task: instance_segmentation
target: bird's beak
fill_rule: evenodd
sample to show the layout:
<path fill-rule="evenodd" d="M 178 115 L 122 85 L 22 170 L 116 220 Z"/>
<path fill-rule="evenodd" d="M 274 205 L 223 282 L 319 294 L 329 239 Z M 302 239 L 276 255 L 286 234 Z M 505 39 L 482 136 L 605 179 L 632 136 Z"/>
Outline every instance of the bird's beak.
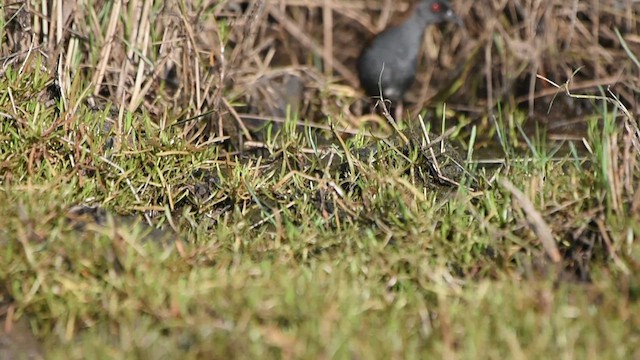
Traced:
<path fill-rule="evenodd" d="M 455 23 L 460 26 L 464 28 L 464 24 L 460 18 L 454 13 L 452 9 L 449 9 L 445 14 L 448 20 Z"/>

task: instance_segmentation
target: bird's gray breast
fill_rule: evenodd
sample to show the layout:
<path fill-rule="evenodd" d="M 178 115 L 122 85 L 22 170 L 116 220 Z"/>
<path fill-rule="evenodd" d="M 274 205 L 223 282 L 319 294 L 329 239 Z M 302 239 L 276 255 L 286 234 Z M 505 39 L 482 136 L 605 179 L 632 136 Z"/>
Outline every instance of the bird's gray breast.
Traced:
<path fill-rule="evenodd" d="M 396 99 L 400 98 L 414 80 L 416 71 L 417 62 L 417 58 L 421 43 L 421 36 L 416 37 L 415 32 L 407 31 L 401 27 L 391 28 L 376 37 L 364 55 L 365 59 L 361 59 L 361 61 L 366 61 L 367 77 L 370 83 L 365 85 L 365 87 L 372 88 L 377 85 L 379 81 L 385 97 Z"/>

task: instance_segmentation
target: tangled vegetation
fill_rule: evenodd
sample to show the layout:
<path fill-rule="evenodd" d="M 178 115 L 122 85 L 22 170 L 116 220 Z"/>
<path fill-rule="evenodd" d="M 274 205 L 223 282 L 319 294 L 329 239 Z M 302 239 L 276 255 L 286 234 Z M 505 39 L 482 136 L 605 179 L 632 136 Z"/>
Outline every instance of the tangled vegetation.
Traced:
<path fill-rule="evenodd" d="M 9 358 L 462 358 L 639 358 L 640 350 L 640 132 L 637 121 L 640 96 L 640 4 L 632 1 L 452 1 L 465 27 L 449 25 L 431 29 L 426 33 L 420 73 L 408 96 L 404 117 L 395 119 L 360 93 L 353 66 L 362 44 L 409 8 L 408 1 L 133 1 L 53 2 L 8 2 L 0 6 L 0 320 L 0 353 Z"/>

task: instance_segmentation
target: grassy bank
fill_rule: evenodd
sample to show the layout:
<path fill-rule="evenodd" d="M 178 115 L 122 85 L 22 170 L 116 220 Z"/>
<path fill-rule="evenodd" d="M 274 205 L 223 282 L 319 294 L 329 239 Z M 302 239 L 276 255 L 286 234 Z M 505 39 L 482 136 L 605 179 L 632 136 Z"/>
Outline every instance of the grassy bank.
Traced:
<path fill-rule="evenodd" d="M 111 54 L 104 65 L 100 61 L 109 32 L 108 20 L 113 13 L 123 32 L 112 49 L 126 48 L 130 29 L 123 28 L 136 9 L 105 8 L 99 13 L 84 12 L 100 31 L 95 47 L 66 34 L 64 51 L 49 52 L 47 46 L 20 48 L 14 25 L 3 27 L 5 63 L 0 81 L 0 311 L 4 324 L 0 345 L 5 354 L 26 354 L 51 358 L 563 358 L 640 358 L 640 250 L 639 131 L 628 100 L 636 96 L 630 85 L 620 97 L 595 86 L 585 98 L 558 95 L 590 110 L 582 119 L 584 134 L 559 140 L 523 128 L 529 112 L 513 105 L 509 96 L 478 118 L 456 107 L 433 106 L 420 112 L 430 121 L 408 116 L 404 132 L 346 127 L 359 121 L 348 114 L 330 113 L 351 100 L 346 92 L 335 98 L 338 87 L 326 84 L 321 97 L 298 101 L 297 116 L 285 94 L 276 94 L 290 105 L 275 126 L 256 130 L 243 112 L 255 111 L 254 116 L 279 117 L 260 112 L 274 104 L 265 100 L 252 107 L 237 87 L 243 81 L 227 84 L 219 50 L 212 56 L 210 74 L 186 65 L 193 59 L 185 56 L 178 65 L 182 85 L 172 90 L 168 75 L 156 80 L 163 63 L 161 34 L 148 30 L 158 53 Z M 474 150 L 487 142 L 495 145 L 490 167 Z M 622 78 L 630 84 L 639 69 L 629 65 Z M 147 12 L 164 14 L 160 4 L 148 3 Z M 113 58 L 123 59 L 146 59 L 127 67 Z M 629 62 L 633 64 L 633 49 L 619 50 Z M 258 27 L 283 19 L 263 16 Z M 5 7 L 5 19 L 23 19 Z M 222 21 L 214 24 L 221 35 L 226 27 Z M 240 48 L 223 36 L 230 50 Z M 9 340 L 16 336 L 32 339 L 24 342 Z M 209 107 L 214 111 L 193 120 Z"/>

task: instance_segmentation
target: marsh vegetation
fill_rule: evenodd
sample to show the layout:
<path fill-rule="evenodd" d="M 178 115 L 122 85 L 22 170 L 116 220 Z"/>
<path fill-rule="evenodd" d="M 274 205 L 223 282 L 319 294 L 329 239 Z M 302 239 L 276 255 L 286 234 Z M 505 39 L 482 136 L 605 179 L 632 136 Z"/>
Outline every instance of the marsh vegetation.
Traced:
<path fill-rule="evenodd" d="M 446 25 L 427 30 L 417 79 L 394 126 L 359 88 L 353 65 L 365 41 L 409 7 L 407 1 L 114 1 L 71 2 L 57 1 L 6 2 L 0 6 L 0 312 L 0 356 L 63 358 L 568 358 L 628 359 L 640 357 L 640 132 L 637 121 L 640 96 L 640 4 L 635 1 L 452 1 L 465 27 Z"/>

